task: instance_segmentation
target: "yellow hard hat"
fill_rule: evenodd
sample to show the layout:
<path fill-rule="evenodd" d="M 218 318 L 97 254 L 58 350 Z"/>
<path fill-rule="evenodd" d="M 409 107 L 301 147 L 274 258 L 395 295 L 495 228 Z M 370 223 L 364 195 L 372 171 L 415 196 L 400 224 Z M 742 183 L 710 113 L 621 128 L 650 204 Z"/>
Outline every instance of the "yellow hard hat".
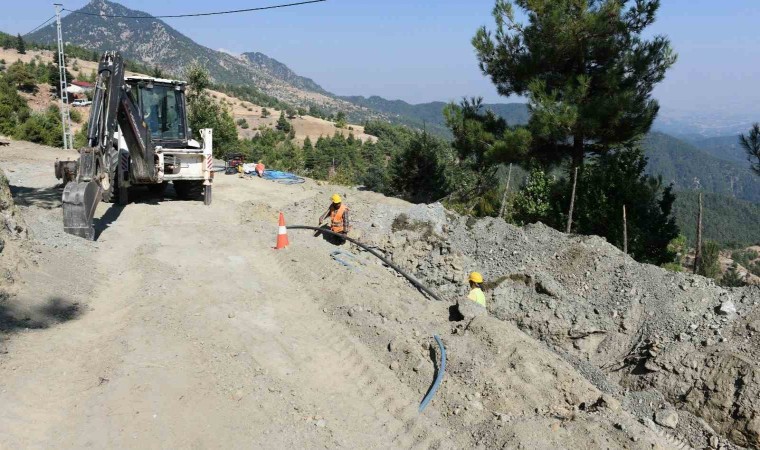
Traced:
<path fill-rule="evenodd" d="M 478 272 L 471 272 L 470 276 L 469 277 L 469 281 L 480 284 L 481 283 L 483 283 L 483 279 L 482 275 Z"/>
<path fill-rule="evenodd" d="M 337 204 L 342 202 L 341 196 L 339 194 L 335 193 L 336 194 L 333 194 L 331 198 L 332 202 Z"/>
<path fill-rule="evenodd" d="M 258 163 L 261 164 L 262 164 L 262 160 L 259 160 Z"/>

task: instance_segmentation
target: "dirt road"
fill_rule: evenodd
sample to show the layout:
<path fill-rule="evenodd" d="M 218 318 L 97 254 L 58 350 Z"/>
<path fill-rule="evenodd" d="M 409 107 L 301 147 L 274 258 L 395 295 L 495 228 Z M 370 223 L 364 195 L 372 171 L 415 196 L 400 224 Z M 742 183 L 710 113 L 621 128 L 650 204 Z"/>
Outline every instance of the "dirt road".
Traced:
<path fill-rule="evenodd" d="M 335 189 L 342 194 L 351 209 L 356 235 L 396 237 L 392 229 L 410 204 L 373 193 L 314 183 L 291 185 L 219 174 L 215 182 L 213 206 L 205 207 L 200 201 L 176 201 L 171 188 L 162 200 L 137 191 L 134 202 L 124 208 L 101 204 L 97 212 L 97 241 L 88 242 L 62 233 L 60 191 L 52 172 L 54 158 L 73 155 L 27 143 L 15 142 L 0 151 L 0 161 L 29 234 L 11 297 L 0 304 L 0 448 L 539 448 L 590 448 L 641 449 L 685 447 L 650 421 L 635 418 L 563 359 L 513 325 L 487 316 L 452 323 L 450 303 L 431 301 L 374 258 L 349 246 L 337 247 L 310 233 L 291 230 L 289 249 L 274 251 L 278 211 L 284 211 L 289 224 L 315 224 Z M 434 333 L 441 336 L 450 353 L 442 388 L 422 415 L 416 409 L 434 379 L 438 354 L 431 345 Z M 422 240 L 396 243 L 416 248 L 430 245 Z"/>
<path fill-rule="evenodd" d="M 409 446 L 415 441 L 412 424 L 426 419 L 415 415 L 420 396 L 403 388 L 349 336 L 315 305 L 308 291 L 280 267 L 284 260 L 273 251 L 276 207 L 313 194 L 300 186 L 288 187 L 262 180 L 241 180 L 236 177 L 217 177 L 214 204 L 205 208 L 201 202 L 145 201 L 123 208 L 101 205 L 97 213 L 99 237 L 95 244 L 67 237 L 60 232 L 59 190 L 52 175 L 53 150 L 40 151 L 18 158 L 32 147 L 18 142 L 1 159 L 34 237 L 39 237 L 37 265 L 24 273 L 15 306 L 31 315 L 54 303 L 70 313 L 65 321 L 57 312 L 50 314 L 58 323 L 48 329 L 29 331 L 22 328 L 5 344 L 7 353 L 0 357 L 0 447 L 136 448 L 365 447 Z M 267 201 L 258 223 L 240 226 L 242 202 Z M 383 386 L 384 397 L 368 393 L 370 381 Z M 393 399 L 397 410 L 392 415 L 382 402 Z M 357 357 L 346 361 L 346 351 Z"/>

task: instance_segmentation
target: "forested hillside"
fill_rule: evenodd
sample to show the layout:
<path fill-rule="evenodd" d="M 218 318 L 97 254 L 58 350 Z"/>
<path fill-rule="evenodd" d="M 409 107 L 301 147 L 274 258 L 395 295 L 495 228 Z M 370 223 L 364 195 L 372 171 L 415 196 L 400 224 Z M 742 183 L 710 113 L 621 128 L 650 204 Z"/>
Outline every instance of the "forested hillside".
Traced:
<path fill-rule="evenodd" d="M 739 134 L 735 135 L 729 135 L 696 140 L 692 140 L 692 144 L 713 156 L 720 159 L 736 162 L 742 165 L 748 165 L 746 153 L 744 149 L 739 146 Z"/>
<path fill-rule="evenodd" d="M 749 168 L 739 163 L 718 159 L 703 151 L 685 142 L 659 132 L 654 132 L 647 135 L 641 143 L 649 160 L 647 172 L 654 175 L 661 175 L 665 184 L 673 182 L 677 191 L 690 190 L 700 187 L 705 192 L 720 194 L 725 196 L 756 203 L 760 203 L 760 178 L 751 172 Z"/>
<path fill-rule="evenodd" d="M 716 241 L 723 246 L 735 247 L 756 244 L 760 243 L 760 205 L 719 195 L 708 193 L 703 193 L 703 227 L 704 239 Z M 673 209 L 674 215 L 681 231 L 687 238 L 692 246 L 696 240 L 696 225 L 698 206 L 698 193 L 694 191 L 682 191 L 677 193 Z"/>
<path fill-rule="evenodd" d="M 378 96 L 365 97 L 361 96 L 344 96 L 343 99 L 358 105 L 387 114 L 395 122 L 419 128 L 425 127 L 428 131 L 442 137 L 451 137 L 451 132 L 446 126 L 443 114 L 443 110 L 447 103 L 441 101 L 418 104 L 411 104 L 401 100 L 388 100 Z M 523 103 L 510 103 L 500 104 L 484 104 L 483 107 L 490 110 L 507 121 L 511 125 L 521 125 L 527 123 L 529 116 L 527 105 Z"/>

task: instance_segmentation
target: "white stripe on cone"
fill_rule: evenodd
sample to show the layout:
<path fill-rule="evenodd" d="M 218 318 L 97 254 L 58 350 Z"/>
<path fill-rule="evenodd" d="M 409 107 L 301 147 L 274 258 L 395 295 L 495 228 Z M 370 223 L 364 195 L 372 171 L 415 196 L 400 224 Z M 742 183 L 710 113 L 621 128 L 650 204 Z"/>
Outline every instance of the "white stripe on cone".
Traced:
<path fill-rule="evenodd" d="M 286 226 L 279 226 L 278 229 L 278 234 L 281 235 L 287 234 L 286 231 Z"/>

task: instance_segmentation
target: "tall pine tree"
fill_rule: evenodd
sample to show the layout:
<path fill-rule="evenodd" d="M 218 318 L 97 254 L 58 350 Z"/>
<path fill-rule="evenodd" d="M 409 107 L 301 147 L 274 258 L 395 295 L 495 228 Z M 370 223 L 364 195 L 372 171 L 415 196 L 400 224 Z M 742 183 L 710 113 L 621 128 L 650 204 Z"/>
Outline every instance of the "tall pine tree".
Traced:
<path fill-rule="evenodd" d="M 17 36 L 16 49 L 19 54 L 25 54 L 26 52 L 25 43 L 21 35 L 19 33 Z"/>
<path fill-rule="evenodd" d="M 494 34 L 482 26 L 472 40 L 482 72 L 490 77 L 501 95 L 523 95 L 528 97 L 532 115 L 528 127 L 532 134 L 531 152 L 554 161 L 571 157 L 573 167 L 581 166 L 587 153 L 603 153 L 611 148 L 634 141 L 648 131 L 660 107 L 650 94 L 676 59 L 667 38 L 658 35 L 648 40 L 643 37 L 646 28 L 653 23 L 660 4 L 659 0 L 497 0 L 492 13 L 497 26 Z M 515 17 L 515 5 L 527 15 L 527 23 L 519 23 Z"/>

